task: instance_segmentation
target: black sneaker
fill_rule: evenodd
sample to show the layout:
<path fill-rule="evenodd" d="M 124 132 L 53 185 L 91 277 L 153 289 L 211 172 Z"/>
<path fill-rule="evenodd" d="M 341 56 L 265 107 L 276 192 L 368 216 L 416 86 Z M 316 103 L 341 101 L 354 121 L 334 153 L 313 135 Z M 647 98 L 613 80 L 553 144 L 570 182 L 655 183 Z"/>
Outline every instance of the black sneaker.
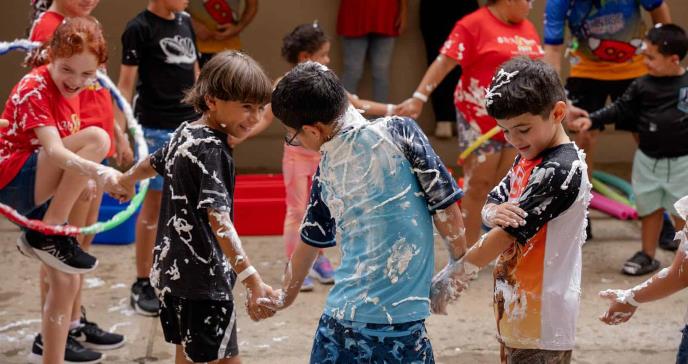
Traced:
<path fill-rule="evenodd" d="M 71 274 L 81 274 L 89 272 L 96 268 L 98 261 L 96 258 L 82 250 L 75 238 L 67 236 L 45 235 L 37 231 L 32 230 L 28 230 L 22 233 L 17 241 L 17 246 L 20 252 L 27 256 L 37 258 L 47 265 L 60 271 Z"/>
<path fill-rule="evenodd" d="M 158 316 L 160 304 L 154 289 L 151 285 L 149 280 L 136 281 L 133 285 L 132 284 L 130 303 L 135 312 L 141 315 L 155 317 L 153 316 Z"/>
<path fill-rule="evenodd" d="M 95 323 L 87 320 L 84 307 L 81 307 L 82 315 L 80 320 L 82 325 L 69 331 L 69 335 L 85 347 L 90 349 L 101 350 L 111 350 L 123 346 L 125 341 L 124 336 L 117 334 L 108 332 L 102 329 Z"/>
<path fill-rule="evenodd" d="M 644 275 L 655 271 L 659 269 L 660 265 L 659 261 L 651 257 L 642 251 L 638 251 L 635 255 L 625 262 L 622 272 L 627 275 L 636 276 Z"/>
<path fill-rule="evenodd" d="M 91 364 L 100 363 L 103 358 L 103 354 L 84 348 L 81 344 L 70 336 L 68 336 L 65 350 L 64 363 L 67 364 Z M 41 334 L 37 334 L 33 343 L 30 358 L 31 362 L 36 363 L 43 363 L 43 346 Z"/>
<path fill-rule="evenodd" d="M 676 231 L 673 225 L 669 219 L 665 217 L 663 221 L 663 224 L 659 240 L 659 248 L 670 251 L 676 251 L 679 246 L 679 241 L 674 239 L 675 237 Z"/>

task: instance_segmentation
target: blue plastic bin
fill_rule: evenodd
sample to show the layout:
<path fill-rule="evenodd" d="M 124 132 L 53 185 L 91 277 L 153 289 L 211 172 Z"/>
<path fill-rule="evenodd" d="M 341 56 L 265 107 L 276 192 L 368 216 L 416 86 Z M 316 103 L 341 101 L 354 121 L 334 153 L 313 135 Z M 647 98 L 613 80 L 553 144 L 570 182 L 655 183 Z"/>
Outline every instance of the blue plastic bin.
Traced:
<path fill-rule="evenodd" d="M 96 244 L 119 245 L 125 245 L 133 243 L 135 240 L 135 226 L 138 214 L 138 209 L 130 218 L 120 225 L 111 230 L 100 233 L 95 236 L 93 243 Z M 117 213 L 125 209 L 128 205 L 127 203 L 121 204 L 116 200 L 105 194 L 99 212 L 98 221 L 106 221 L 108 220 Z"/>

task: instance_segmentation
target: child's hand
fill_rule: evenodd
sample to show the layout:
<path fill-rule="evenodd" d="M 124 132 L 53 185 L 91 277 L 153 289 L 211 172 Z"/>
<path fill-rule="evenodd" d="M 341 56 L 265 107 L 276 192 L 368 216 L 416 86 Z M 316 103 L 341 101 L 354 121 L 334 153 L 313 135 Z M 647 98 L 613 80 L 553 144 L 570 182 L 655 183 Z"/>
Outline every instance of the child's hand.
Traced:
<path fill-rule="evenodd" d="M 393 114 L 401 116 L 408 116 L 415 119 L 419 116 L 422 110 L 423 106 L 422 101 L 412 97 L 395 106 Z"/>
<path fill-rule="evenodd" d="M 520 226 L 524 226 L 526 223 L 525 219 L 528 215 L 525 211 L 512 202 L 507 202 L 500 204 L 490 204 L 485 207 L 482 212 L 484 222 L 491 227 L 500 227 L 502 228 L 511 227 L 515 228 Z"/>
<path fill-rule="evenodd" d="M 115 142 L 116 143 L 115 154 L 115 160 L 119 168 L 129 168 L 134 160 L 134 154 L 126 134 L 120 133 Z"/>
<path fill-rule="evenodd" d="M 586 131 L 590 129 L 592 125 L 592 121 L 589 118 L 585 117 L 581 117 L 574 120 L 570 121 L 567 122 L 567 128 L 571 131 L 573 132 Z"/>
<path fill-rule="evenodd" d="M 281 289 L 277 289 L 279 290 L 274 290 L 271 294 L 266 297 L 260 298 L 258 299 L 258 303 L 265 307 L 274 311 L 283 310 L 288 306 L 286 303 L 286 293 Z"/>
<path fill-rule="evenodd" d="M 119 173 L 115 178 L 114 184 L 112 187 L 113 190 L 108 192 L 112 197 L 116 199 L 120 202 L 125 202 L 131 200 L 136 193 L 135 188 L 135 182 L 131 179 L 129 174 L 123 174 Z"/>
<path fill-rule="evenodd" d="M 5 128 L 8 126 L 9 126 L 9 121 L 5 119 L 0 119 L 0 129 Z"/>
<path fill-rule="evenodd" d="M 637 307 L 627 303 L 625 297 L 629 296 L 629 290 L 609 290 L 611 289 L 599 292 L 600 297 L 605 298 L 611 301 L 610 305 L 606 313 L 603 314 L 599 319 L 603 322 L 609 325 L 617 325 L 628 321 L 636 311 Z"/>
<path fill-rule="evenodd" d="M 260 304 L 260 302 L 264 302 L 264 298 L 274 295 L 273 290 L 271 286 L 264 284 L 258 275 L 254 273 L 254 275 L 246 279 L 244 283 L 247 290 L 247 297 L 246 306 L 247 312 L 253 321 L 259 321 L 271 317 L 275 314 L 275 311 Z"/>
<path fill-rule="evenodd" d="M 217 31 L 214 35 L 215 40 L 221 41 L 239 35 L 242 30 L 239 26 L 229 23 L 227 24 L 217 25 Z"/>
<path fill-rule="evenodd" d="M 468 286 L 469 281 L 478 273 L 472 264 L 468 263 L 470 267 L 467 270 L 463 258 L 459 260 L 450 262 L 439 272 L 433 277 L 432 281 L 430 298 L 431 302 L 431 312 L 437 314 L 447 315 L 446 307 L 450 303 L 457 300 L 459 296 Z"/>
<path fill-rule="evenodd" d="M 96 197 L 97 191 L 97 184 L 94 180 L 90 179 L 89 179 L 85 187 L 80 196 L 80 200 L 85 201 L 90 201 Z"/>

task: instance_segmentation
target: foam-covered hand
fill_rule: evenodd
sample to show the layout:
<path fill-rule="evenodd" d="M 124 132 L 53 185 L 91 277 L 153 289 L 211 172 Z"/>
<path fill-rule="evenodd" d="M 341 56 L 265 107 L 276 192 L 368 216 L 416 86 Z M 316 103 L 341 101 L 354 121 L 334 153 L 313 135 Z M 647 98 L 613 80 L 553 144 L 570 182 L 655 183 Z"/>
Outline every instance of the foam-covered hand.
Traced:
<path fill-rule="evenodd" d="M 271 317 L 275 314 L 275 310 L 266 307 L 259 302 L 263 302 L 266 297 L 272 297 L 274 294 L 272 287 L 262 282 L 263 281 L 259 279 L 254 281 L 250 280 L 245 281 L 246 283 L 247 294 L 246 307 L 248 313 L 251 319 L 255 321 L 259 321 Z"/>
<path fill-rule="evenodd" d="M 468 282 L 478 273 L 478 268 L 471 264 L 466 262 L 462 259 L 455 261 L 451 261 L 439 272 L 434 276 L 432 280 L 430 300 L 431 300 L 431 311 L 436 314 L 447 315 L 446 307 L 450 303 L 457 300 L 462 292 L 468 287 Z"/>
<path fill-rule="evenodd" d="M 629 296 L 632 300 L 633 290 L 615 290 L 610 289 L 599 292 L 600 297 L 610 300 L 610 304 L 608 309 L 599 319 L 603 322 L 609 325 L 617 325 L 628 321 L 636 311 L 637 307 L 629 303 Z"/>
<path fill-rule="evenodd" d="M 529 215 L 525 211 L 512 202 L 507 202 L 500 204 L 488 204 L 482 211 L 483 222 L 490 227 L 500 227 L 502 228 L 513 227 L 515 228 L 526 224 L 525 218 Z"/>

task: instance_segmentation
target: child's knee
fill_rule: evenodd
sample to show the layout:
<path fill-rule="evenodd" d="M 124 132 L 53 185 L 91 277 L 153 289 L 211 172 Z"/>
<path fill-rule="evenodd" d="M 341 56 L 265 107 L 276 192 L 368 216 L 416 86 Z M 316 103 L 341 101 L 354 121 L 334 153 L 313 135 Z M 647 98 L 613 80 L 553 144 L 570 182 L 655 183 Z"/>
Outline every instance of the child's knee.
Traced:
<path fill-rule="evenodd" d="M 81 131 L 85 133 L 84 134 L 88 139 L 89 145 L 97 148 L 97 154 L 102 155 L 101 159 L 105 157 L 110 149 L 111 144 L 110 137 L 107 132 L 103 129 L 98 127 L 89 127 Z"/>

